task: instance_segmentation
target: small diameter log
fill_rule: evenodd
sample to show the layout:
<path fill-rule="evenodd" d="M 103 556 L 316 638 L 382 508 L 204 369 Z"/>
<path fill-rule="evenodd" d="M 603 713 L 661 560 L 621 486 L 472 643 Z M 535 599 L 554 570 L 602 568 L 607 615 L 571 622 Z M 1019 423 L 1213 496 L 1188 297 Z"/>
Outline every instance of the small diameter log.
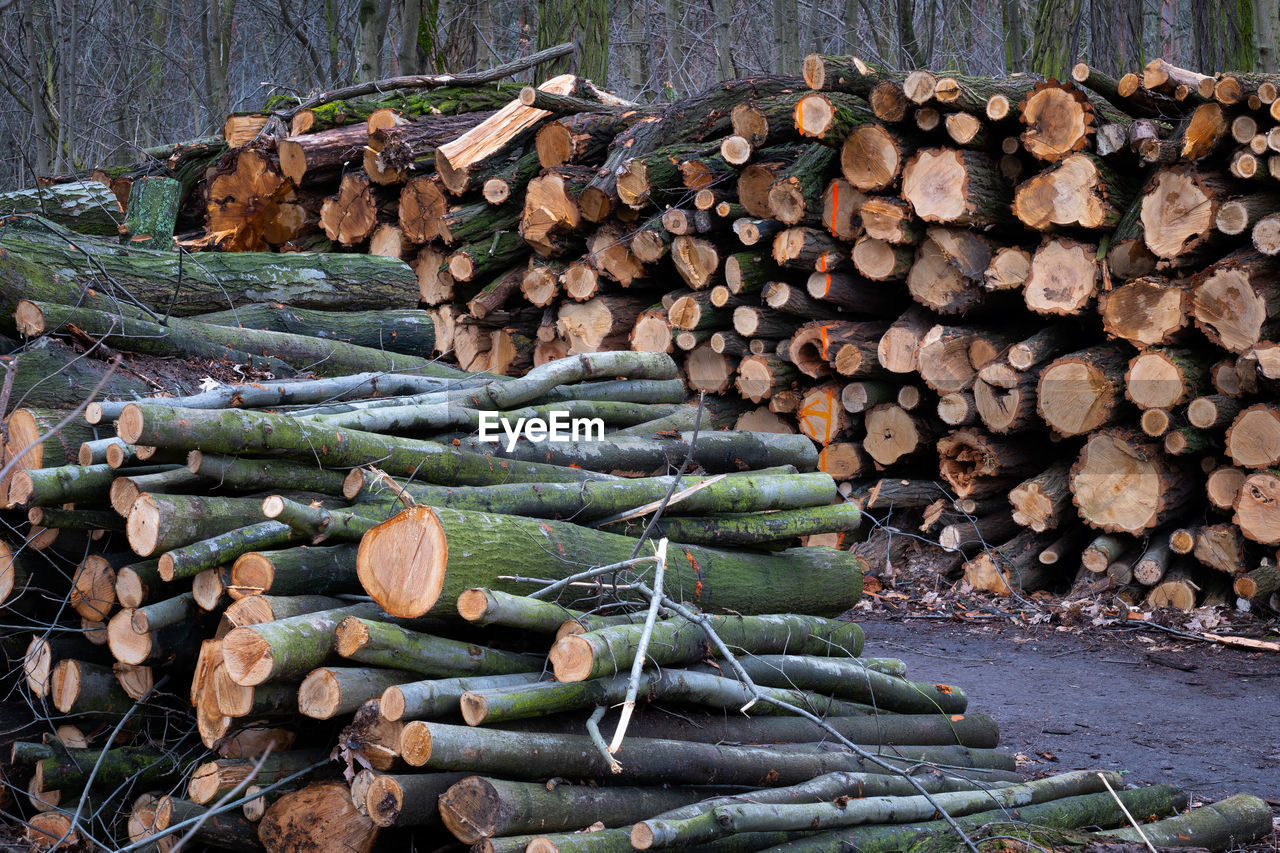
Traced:
<path fill-rule="evenodd" d="M 535 671 L 542 663 L 540 656 L 498 650 L 409 630 L 393 624 L 352 616 L 343 620 L 335 630 L 335 650 L 343 657 L 365 664 L 388 667 L 439 677 L 456 677 L 464 675 L 500 675 Z"/>
<path fill-rule="evenodd" d="M 618 755 L 623 772 L 611 775 L 606 760 L 585 735 L 540 734 L 416 721 L 407 725 L 402 736 L 402 755 L 409 764 L 433 770 L 465 769 L 506 778 L 536 779 L 555 775 L 609 778 L 620 781 L 716 784 L 757 784 L 762 779 L 773 785 L 795 784 L 834 770 L 875 772 L 879 767 L 852 753 L 837 751 L 713 745 L 661 739 L 629 738 Z M 899 747 L 881 751 L 878 757 L 894 765 L 924 759 L 973 768 L 978 776 L 1001 775 L 1013 767 L 1012 759 L 998 751 L 952 747 Z"/>
<path fill-rule="evenodd" d="M 261 519 L 261 502 L 253 498 L 230 498 L 151 494 L 141 494 L 129 510 L 127 532 L 130 545 L 139 556 L 147 557 L 250 525 Z"/>
<path fill-rule="evenodd" d="M 918 354 L 922 340 L 934 325 L 930 315 L 921 307 L 916 306 L 911 308 L 894 322 L 881 338 L 877 346 L 878 362 L 887 370 L 893 373 L 914 373 L 918 367 Z"/>
<path fill-rule="evenodd" d="M 1009 493 L 1009 501 L 1013 509 L 1013 521 L 1038 533 L 1057 528 L 1071 510 L 1071 494 L 1068 480 L 1069 464 L 1063 462 L 1020 484 Z"/>
<path fill-rule="evenodd" d="M 1217 468 L 1210 472 L 1205 482 L 1205 490 L 1211 504 L 1218 509 L 1229 510 L 1235 507 L 1237 499 L 1249 473 L 1241 469 L 1225 465 Z"/>
<path fill-rule="evenodd" d="M 299 687 L 297 697 L 297 709 L 306 716 L 316 719 L 330 719 L 340 714 L 350 713 L 367 701 L 380 695 L 387 688 L 402 682 L 407 676 L 402 670 L 388 669 L 333 667 L 320 667 L 310 672 Z"/>
<path fill-rule="evenodd" d="M 403 683 L 387 688 L 379 699 L 379 711 L 386 720 L 395 721 L 452 716 L 458 712 L 461 697 L 466 693 L 516 685 L 533 684 L 543 677 L 539 671 L 499 676 L 467 676 L 451 678 L 437 678 Z"/>
<path fill-rule="evenodd" d="M 861 233 L 860 208 L 867 198 L 844 178 L 833 178 L 824 193 L 822 204 L 822 223 L 831 234 L 839 239 L 847 241 L 853 240 Z"/>
<path fill-rule="evenodd" d="M 1061 357 L 1050 363 L 1041 373 L 1037 389 L 1037 409 L 1046 423 L 1061 435 L 1079 435 L 1094 431 L 1108 423 L 1116 416 L 1124 385 L 1123 375 L 1126 363 L 1125 355 L 1117 346 L 1104 344 Z"/>
<path fill-rule="evenodd" d="M 110 715 L 124 714 L 135 702 L 117 681 L 111 667 L 64 658 L 54 665 L 49 677 L 49 696 L 55 708 L 62 714 L 96 713 Z M 44 785 L 44 790 L 57 790 L 61 784 Z"/>
<path fill-rule="evenodd" d="M 761 547 L 768 543 L 784 544 L 798 537 L 811 537 L 825 534 L 846 535 L 857 529 L 861 523 L 861 511 L 853 502 L 827 506 L 739 516 L 710 516 L 703 518 L 662 518 L 652 533 L 681 543 L 727 546 Z M 631 535 L 638 535 L 646 525 L 636 521 L 627 532 Z"/>
<path fill-rule="evenodd" d="M 1167 607 L 1182 611 L 1187 611 L 1195 608 L 1200 588 L 1192 579 L 1189 570 L 1184 566 L 1178 566 L 1169 570 L 1162 581 L 1151 589 L 1146 600 L 1147 606 L 1154 608 Z"/>
<path fill-rule="evenodd" d="M 1265 802 L 1249 794 L 1238 794 L 1220 801 L 1201 806 L 1191 811 L 1143 825 L 1141 834 L 1131 828 L 1104 831 L 1102 835 L 1120 838 L 1135 843 L 1142 842 L 1157 845 L 1193 845 L 1210 849 L 1226 848 L 1235 845 L 1247 845 L 1266 836 L 1271 830 L 1268 820 L 1270 810 Z"/>
<path fill-rule="evenodd" d="M 362 803 L 356 802 L 357 808 L 363 805 L 364 811 L 375 825 L 381 827 L 399 826 L 406 827 L 437 827 L 441 824 L 440 797 L 452 786 L 468 777 L 463 773 L 422 773 L 418 774 L 377 774 L 370 781 Z"/>
<path fill-rule="evenodd" d="M 536 481 L 598 479 L 599 475 L 507 460 L 496 466 L 488 458 L 436 443 L 384 436 L 310 423 L 298 418 L 237 410 L 205 411 L 160 407 L 147 404 L 129 404 L 118 423 L 126 438 L 144 439 L 151 444 L 194 449 L 197 442 L 205 452 L 237 453 L 252 449 L 312 454 L 316 451 L 327 466 L 362 465 L 376 460 L 379 467 L 394 476 L 416 476 L 438 483 L 467 481 L 473 484 L 509 481 L 525 472 Z"/>
<path fill-rule="evenodd" d="M 1273 593 L 1280 589 L 1280 573 L 1275 566 L 1264 561 L 1262 565 L 1257 568 L 1236 577 L 1233 582 L 1233 590 L 1237 596 L 1246 599 L 1256 599 L 1265 600 Z"/>
<path fill-rule="evenodd" d="M 564 784 L 549 786 L 538 783 L 513 782 L 470 775 L 439 795 L 439 813 L 450 832 L 463 844 L 472 844 L 491 837 L 578 829 L 585 814 L 606 826 L 624 826 L 646 817 L 695 802 L 706 797 L 705 790 L 693 788 L 591 787 Z"/>
<path fill-rule="evenodd" d="M 486 626 L 495 624 L 527 630 L 554 634 L 567 619 L 578 618 L 582 613 L 556 603 L 484 588 L 467 589 L 458 597 L 457 606 L 459 616 L 475 625 Z"/>
<path fill-rule="evenodd" d="M 741 833 L 804 831 L 861 825 L 906 824 L 933 819 L 939 808 L 955 818 L 997 808 L 1017 809 L 1033 804 L 1059 800 L 1065 797 L 1091 794 L 1119 784 L 1119 774 L 1109 774 L 1109 778 L 1085 771 L 1076 771 L 1019 785 L 1003 786 L 990 791 L 940 793 L 932 796 L 874 797 L 816 803 L 765 804 L 745 803 L 717 805 L 698 818 L 680 821 L 652 820 L 637 825 L 632 831 L 640 850 L 691 845 Z"/>
<path fill-rule="evenodd" d="M 846 273 L 828 273 L 814 272 L 809 278 L 806 285 L 809 295 L 842 308 L 860 313 L 895 318 L 902 310 L 904 301 L 900 294 L 892 293 L 891 289 L 878 286 L 859 277 Z"/>
<path fill-rule="evenodd" d="M 334 629 L 348 616 L 375 618 L 382 615 L 376 606 L 367 604 L 303 614 L 261 624 L 237 627 L 228 632 L 222 643 L 223 661 L 232 680 L 244 686 L 255 686 L 269 680 L 302 676 L 321 664 L 335 647 Z"/>
<path fill-rule="evenodd" d="M 1106 429 L 1092 433 L 1071 470 L 1071 487 L 1080 516 L 1092 526 L 1109 533 L 1123 532 L 1137 535 L 1166 521 L 1182 507 L 1192 488 L 1193 480 L 1175 460 L 1162 453 L 1159 447 L 1133 432 L 1119 429 Z"/>
<path fill-rule="evenodd" d="M 846 257 L 845 251 L 834 237 L 818 229 L 806 227 L 791 227 L 780 233 L 774 238 L 772 252 L 773 260 L 781 266 L 800 270 L 825 272 L 836 268 L 833 259 Z"/>
<path fill-rule="evenodd" d="M 797 368 L 774 355 L 749 355 L 739 365 L 735 384 L 740 396 L 755 403 L 770 399 L 776 393 L 790 387 L 799 375 Z M 735 321 L 739 311 L 735 310 Z"/>
<path fill-rule="evenodd" d="M 857 657 L 862 645 L 862 630 L 855 625 L 811 617 L 785 616 L 762 616 L 758 617 L 712 617 L 712 626 L 725 641 L 762 654 L 792 653 Z M 576 682 L 615 673 L 629 666 L 636 653 L 635 642 L 643 626 L 625 625 L 561 638 L 552 649 L 551 661 L 560 682 Z M 653 636 L 662 639 L 649 648 L 653 661 L 665 665 L 693 662 L 706 654 L 706 636 L 698 626 L 679 620 L 656 623 Z"/>
<path fill-rule="evenodd" d="M 509 585 L 498 580 L 504 561 L 491 559 L 493 554 L 527 552 L 530 539 L 545 545 L 530 553 L 530 561 L 521 571 L 539 577 L 562 577 L 580 570 L 579 566 L 628 561 L 634 552 L 633 538 L 591 531 L 566 523 L 491 516 L 418 506 L 370 530 L 362 540 L 358 560 L 360 576 L 365 589 L 393 615 L 421 615 L 435 608 L 452 613 L 458 596 L 467 588 L 481 586 L 504 589 Z M 848 569 L 862 565 L 854 556 L 821 548 L 792 549 L 775 555 L 741 554 L 690 546 L 668 562 L 669 577 L 686 577 L 686 587 L 693 590 L 700 579 L 697 597 L 702 607 L 731 608 L 749 614 L 763 604 L 755 593 L 755 582 L 779 560 L 799 560 L 810 568 L 803 584 L 779 584 L 773 576 L 770 608 L 819 613 L 830 612 L 858 595 L 856 579 L 851 584 Z M 823 603 L 811 599 L 821 585 L 816 580 L 834 570 L 842 579 L 831 578 L 822 593 Z M 851 593 L 833 595 L 835 588 Z"/>
<path fill-rule="evenodd" d="M 882 239 L 894 244 L 915 243 L 921 237 L 923 232 L 920 222 L 913 217 L 911 205 L 902 199 L 886 197 L 871 197 L 864 202 L 859 211 L 863 226 L 867 235 L 877 239 Z"/>

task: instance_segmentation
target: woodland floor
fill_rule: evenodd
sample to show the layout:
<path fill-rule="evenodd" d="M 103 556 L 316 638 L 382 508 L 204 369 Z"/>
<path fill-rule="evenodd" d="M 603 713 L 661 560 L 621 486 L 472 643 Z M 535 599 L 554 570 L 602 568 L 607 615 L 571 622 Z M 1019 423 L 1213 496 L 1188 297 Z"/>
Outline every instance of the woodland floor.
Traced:
<path fill-rule="evenodd" d="M 970 711 L 990 713 L 1000 725 L 1002 746 L 1015 753 L 1024 772 L 1040 775 L 1079 769 L 1124 769 L 1132 782 L 1175 784 L 1188 790 L 1197 800 L 1212 801 L 1245 790 L 1280 808 L 1280 655 L 1179 640 L 1138 627 L 1102 627 L 1077 631 L 1047 626 L 1021 626 L 1003 618 L 964 623 L 959 617 L 922 618 L 917 614 L 888 614 L 881 610 L 857 616 L 868 635 L 864 655 L 900 658 L 907 663 L 913 679 L 947 681 L 967 691 Z M 1280 833 L 1269 843 L 1253 850 L 1280 850 Z"/>

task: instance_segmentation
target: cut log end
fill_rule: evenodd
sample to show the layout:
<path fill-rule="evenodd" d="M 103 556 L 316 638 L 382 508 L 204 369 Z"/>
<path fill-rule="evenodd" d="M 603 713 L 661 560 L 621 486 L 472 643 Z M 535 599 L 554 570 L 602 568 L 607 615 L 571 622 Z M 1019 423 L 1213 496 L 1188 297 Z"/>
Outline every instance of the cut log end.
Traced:
<path fill-rule="evenodd" d="M 415 618 L 427 612 L 438 601 L 443 585 L 448 557 L 448 548 L 443 529 L 432 511 L 426 507 L 417 505 L 368 531 L 361 541 L 357 558 L 358 577 L 366 591 L 387 613 L 398 617 Z"/>

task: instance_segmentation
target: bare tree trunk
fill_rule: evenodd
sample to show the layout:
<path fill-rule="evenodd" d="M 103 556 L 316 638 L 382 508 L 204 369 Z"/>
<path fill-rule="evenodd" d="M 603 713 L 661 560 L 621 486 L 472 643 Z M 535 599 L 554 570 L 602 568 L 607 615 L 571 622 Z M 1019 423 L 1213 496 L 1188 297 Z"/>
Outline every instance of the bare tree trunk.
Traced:
<path fill-rule="evenodd" d="M 1012 73 L 1025 70 L 1027 48 L 1022 11 L 1018 0 L 1000 0 L 1005 36 L 1004 54 L 1006 71 Z"/>
<path fill-rule="evenodd" d="M 21 6 L 23 38 L 26 46 L 26 54 L 29 107 L 31 114 L 32 144 L 35 161 L 31 164 L 38 176 L 51 173 L 51 155 L 57 135 L 49 109 L 46 69 L 52 62 L 52 46 L 39 37 L 42 31 L 40 16 L 45 16 L 46 21 L 50 11 L 45 4 L 38 2 L 25 2 Z"/>
<path fill-rule="evenodd" d="M 1030 70 L 1047 77 L 1066 80 L 1068 71 L 1076 56 L 1079 36 L 1081 12 L 1081 0 L 1038 0 L 1034 24 Z"/>
<path fill-rule="evenodd" d="M 628 54 L 630 58 L 627 64 L 627 72 L 630 89 L 627 95 L 633 99 L 640 99 L 650 84 L 651 69 L 649 40 L 646 34 L 646 22 L 648 18 L 641 4 L 633 3 L 628 6 Z"/>
<path fill-rule="evenodd" d="M 1263 72 L 1274 72 L 1278 69 L 1276 40 L 1280 35 L 1280 5 L 1274 0 L 1253 0 L 1252 4 L 1254 35 L 1254 42 L 1257 47 L 1257 63 L 1256 70 Z"/>
<path fill-rule="evenodd" d="M 219 125 L 230 112 L 229 74 L 231 55 L 232 21 L 238 0 L 210 0 L 203 16 L 205 63 L 209 119 L 212 124 Z"/>
<path fill-rule="evenodd" d="M 1191 0 L 1190 6 L 1193 43 L 1192 63 L 1194 67 L 1213 71 L 1228 70 L 1251 71 L 1255 69 L 1254 54 L 1254 17 L 1252 0 L 1239 0 L 1235 3 L 1215 2 L 1211 0 Z"/>
<path fill-rule="evenodd" d="M 367 81 L 379 79 L 383 76 L 382 51 L 391 9 L 391 0 L 361 0 L 358 11 L 359 31 L 359 45 L 357 81 Z"/>
<path fill-rule="evenodd" d="M 683 87 L 680 78 L 681 57 L 685 54 L 681 37 L 682 31 L 681 24 L 683 11 L 681 0 L 664 0 L 665 22 L 663 64 L 663 84 L 664 98 L 674 101 Z"/>
<path fill-rule="evenodd" d="M 732 56 L 733 34 L 732 28 L 733 0 L 709 0 L 715 15 L 715 36 L 714 41 L 720 78 L 725 80 L 739 77 L 736 64 Z"/>
<path fill-rule="evenodd" d="M 1144 65 L 1141 39 L 1142 17 L 1142 0 L 1090 0 L 1090 63 L 1104 72 L 1117 78 Z"/>
<path fill-rule="evenodd" d="M 400 26 L 399 41 L 397 51 L 397 74 L 402 75 L 410 75 L 419 73 L 419 58 L 418 40 L 419 28 L 423 19 L 423 0 L 400 0 L 399 13 Z"/>
<path fill-rule="evenodd" d="M 539 16 L 537 46 L 540 51 L 566 41 L 572 41 L 577 49 L 574 54 L 542 67 L 542 73 L 546 78 L 572 72 L 589 78 L 603 85 L 607 84 L 609 43 L 609 17 L 608 0 L 539 0 Z"/>
<path fill-rule="evenodd" d="M 902 64 L 919 69 L 927 68 L 929 64 L 928 53 L 918 37 L 914 21 L 915 9 L 914 0 L 895 0 L 895 24 L 898 37 L 900 61 L 892 64 Z"/>

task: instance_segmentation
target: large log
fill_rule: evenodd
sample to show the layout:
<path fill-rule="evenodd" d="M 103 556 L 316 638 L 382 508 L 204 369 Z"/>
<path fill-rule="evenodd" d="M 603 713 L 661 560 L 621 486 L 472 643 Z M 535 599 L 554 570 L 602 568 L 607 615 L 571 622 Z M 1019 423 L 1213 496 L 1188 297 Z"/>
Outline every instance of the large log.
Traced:
<path fill-rule="evenodd" d="M 395 616 L 451 611 L 463 590 L 476 586 L 520 590 L 510 582 L 499 580 L 503 561 L 493 557 L 519 548 L 530 557 L 521 571 L 543 578 L 559 578 L 575 573 L 583 565 L 598 565 L 631 560 L 637 546 L 632 538 L 587 530 L 564 522 L 548 522 L 415 506 L 370 531 L 362 541 L 358 561 L 361 580 L 367 592 Z M 822 548 L 794 549 L 774 555 L 737 553 L 690 546 L 669 557 L 668 577 L 694 592 L 695 601 L 704 608 L 732 609 L 745 613 L 759 612 L 761 607 L 815 613 L 837 612 L 859 597 L 859 560 L 852 555 Z M 758 597 L 758 585 L 778 561 L 800 561 L 809 567 L 795 584 L 781 582 L 778 576 L 770 576 L 771 598 L 767 603 Z M 544 547 L 529 551 L 529 541 L 546 543 Z M 409 560 L 388 555 L 413 555 Z M 827 584 L 816 580 L 828 575 Z"/>
<path fill-rule="evenodd" d="M 1008 188 L 992 161 L 985 155 L 977 152 L 949 149 L 928 149 L 917 152 L 903 168 L 902 197 L 909 202 L 917 215 L 926 221 L 972 227 L 982 229 L 1009 222 Z"/>
<path fill-rule="evenodd" d="M 1183 330 L 1187 328 L 1191 314 L 1191 289 L 1186 284 L 1155 276 L 1146 276 L 1131 280 L 1111 291 L 1103 293 L 1099 299 L 1099 309 L 1102 316 L 1103 327 L 1109 337 L 1122 339 L 1141 349 L 1150 346 L 1167 345 L 1182 337 Z"/>
<path fill-rule="evenodd" d="M 412 271 L 400 260 L 357 254 L 290 253 L 260 254 L 249 252 L 202 253 L 199 263 L 184 262 L 173 252 L 129 248 L 124 250 L 89 237 L 77 237 L 75 244 L 45 239 L 18 228 L 6 227 L 0 235 L 0 295 L 5 313 L 13 311 L 20 299 L 72 304 L 90 288 L 112 294 L 111 286 L 122 288 L 135 300 L 158 312 L 183 316 L 226 309 L 240 302 L 276 302 L 298 307 L 351 310 L 395 307 L 414 308 L 417 303 L 417 283 Z M 182 281 L 176 295 L 173 282 Z"/>
<path fill-rule="evenodd" d="M 1249 250 L 1243 250 L 1231 254 L 1196 274 L 1191 306 L 1197 327 L 1214 343 L 1234 353 L 1241 353 L 1276 330 L 1276 321 L 1280 316 L 1280 281 L 1274 264 L 1265 256 Z"/>
<path fill-rule="evenodd" d="M 1117 346 L 1103 344 L 1055 359 L 1041 372 L 1037 390 L 1037 406 L 1041 416 L 1049 426 L 1062 435 L 1080 435 L 1094 431 L 1112 421 L 1119 413 L 1117 408 L 1123 398 L 1126 356 Z"/>
<path fill-rule="evenodd" d="M 1123 429 L 1102 429 L 1090 436 L 1071 470 L 1070 479 L 1073 498 L 1081 517 L 1092 526 L 1109 533 L 1141 534 L 1168 520 L 1182 508 L 1193 487 L 1193 480 L 1185 469 L 1144 437 Z"/>

